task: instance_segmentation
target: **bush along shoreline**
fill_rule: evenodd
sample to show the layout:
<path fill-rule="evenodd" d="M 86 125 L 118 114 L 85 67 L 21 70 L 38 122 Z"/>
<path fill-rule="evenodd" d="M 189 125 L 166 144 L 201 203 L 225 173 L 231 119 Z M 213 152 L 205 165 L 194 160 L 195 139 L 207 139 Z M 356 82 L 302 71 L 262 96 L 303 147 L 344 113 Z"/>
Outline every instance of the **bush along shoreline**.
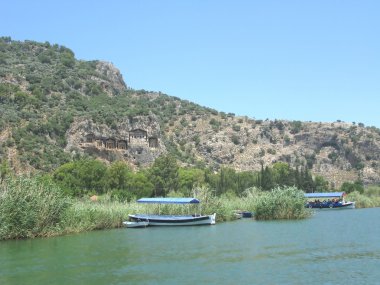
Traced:
<path fill-rule="evenodd" d="M 311 215 L 311 211 L 305 207 L 305 203 L 304 192 L 294 187 L 290 187 L 282 188 L 278 187 L 269 192 L 265 192 L 259 197 L 256 205 L 255 218 L 258 220 L 285 219 L 303 219 L 308 217 Z"/>
<path fill-rule="evenodd" d="M 96 203 L 88 198 L 70 198 L 63 195 L 64 191 L 47 177 L 7 177 L 0 185 L 0 240 L 15 239 L 23 239 L 41 237 L 48 237 L 104 229 L 109 229 L 122 227 L 122 222 L 126 220 L 129 214 L 138 213 L 146 213 L 157 214 L 159 210 L 158 205 L 150 205 L 140 204 L 135 201 L 125 202 L 113 200 L 110 195 L 102 195 Z M 200 211 L 204 214 L 216 213 L 218 222 L 229 221 L 236 219 L 233 211 L 239 209 L 254 212 L 256 220 L 291 219 L 304 219 L 310 217 L 313 212 L 305 207 L 304 192 L 294 187 L 278 187 L 270 191 L 261 191 L 256 188 L 249 188 L 239 197 L 227 193 L 216 197 L 213 190 L 205 187 L 194 189 L 194 196 L 201 200 L 200 208 L 190 208 L 173 205 L 161 205 L 160 214 L 187 214 L 187 211 L 196 212 Z M 375 187 L 364 193 L 353 192 L 348 197 L 357 201 L 359 207 L 373 207 L 380 206 L 380 200 L 378 196 L 379 188 Z M 181 193 L 171 192 L 168 196 L 181 196 Z"/>

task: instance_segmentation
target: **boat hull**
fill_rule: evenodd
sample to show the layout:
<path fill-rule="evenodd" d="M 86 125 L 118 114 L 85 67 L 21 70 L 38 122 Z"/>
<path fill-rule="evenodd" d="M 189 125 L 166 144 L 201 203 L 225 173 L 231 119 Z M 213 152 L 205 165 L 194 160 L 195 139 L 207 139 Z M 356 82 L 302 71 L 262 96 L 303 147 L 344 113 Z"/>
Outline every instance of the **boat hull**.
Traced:
<path fill-rule="evenodd" d="M 124 224 L 123 225 L 128 228 L 140 228 L 147 227 L 149 224 L 149 222 L 143 221 L 126 221 L 122 223 Z"/>
<path fill-rule="evenodd" d="M 253 217 L 253 213 L 252 212 L 244 211 L 242 213 L 242 217 L 245 218 L 252 218 Z"/>
<path fill-rule="evenodd" d="M 215 224 L 215 218 L 216 214 L 211 215 L 195 216 L 182 216 L 160 215 L 145 215 L 137 214 L 135 215 L 129 215 L 129 220 L 133 222 L 148 222 L 150 226 L 182 226 L 205 225 L 211 225 Z"/>
<path fill-rule="evenodd" d="M 320 202 L 322 203 L 309 203 L 305 206 L 312 209 L 354 209 L 355 207 L 355 202 L 336 203 L 326 203 Z"/>
<path fill-rule="evenodd" d="M 237 219 L 246 218 L 251 218 L 253 217 L 253 213 L 248 211 L 235 210 L 234 212 L 233 212 L 235 216 Z"/>

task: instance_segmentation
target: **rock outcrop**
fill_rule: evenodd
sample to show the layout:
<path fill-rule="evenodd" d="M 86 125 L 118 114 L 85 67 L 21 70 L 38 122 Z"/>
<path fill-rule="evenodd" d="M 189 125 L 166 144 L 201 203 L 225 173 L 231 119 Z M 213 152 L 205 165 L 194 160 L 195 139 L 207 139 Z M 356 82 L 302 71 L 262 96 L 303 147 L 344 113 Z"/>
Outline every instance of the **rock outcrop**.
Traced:
<path fill-rule="evenodd" d="M 99 83 L 103 90 L 104 91 L 109 95 L 119 94 L 127 89 L 127 87 L 119 70 L 111 63 L 103 61 L 99 61 L 96 65 L 96 70 L 99 74 L 103 76 L 102 78 L 96 77 L 92 77 L 93 80 Z"/>
<path fill-rule="evenodd" d="M 380 130 L 375 128 L 367 128 L 362 125 L 340 122 L 328 123 L 296 122 L 275 120 L 269 121 L 254 120 L 246 117 L 236 117 L 216 116 L 202 117 L 195 120 L 185 115 L 170 127 L 168 133 L 180 149 L 194 149 L 193 155 L 201 158 L 209 165 L 215 167 L 225 166 L 234 168 L 238 171 L 260 170 L 262 164 L 268 166 L 278 161 L 283 161 L 289 163 L 291 167 L 306 167 L 311 170 L 313 174 L 322 176 L 331 182 L 331 186 L 338 187 L 345 181 L 354 181 L 360 178 L 365 184 L 380 183 Z M 183 128 L 183 121 L 192 123 Z"/>
<path fill-rule="evenodd" d="M 107 125 L 94 123 L 91 119 L 77 118 L 71 126 L 66 135 L 67 139 L 67 144 L 65 151 L 75 154 L 82 154 L 86 153 L 90 155 L 104 160 L 110 162 L 117 160 L 123 160 L 135 167 L 142 166 L 142 167 L 150 165 L 158 156 L 166 152 L 165 146 L 161 141 L 161 133 L 157 118 L 153 115 L 147 116 L 138 116 L 131 118 L 127 117 L 121 118 L 116 127 L 111 128 Z"/>

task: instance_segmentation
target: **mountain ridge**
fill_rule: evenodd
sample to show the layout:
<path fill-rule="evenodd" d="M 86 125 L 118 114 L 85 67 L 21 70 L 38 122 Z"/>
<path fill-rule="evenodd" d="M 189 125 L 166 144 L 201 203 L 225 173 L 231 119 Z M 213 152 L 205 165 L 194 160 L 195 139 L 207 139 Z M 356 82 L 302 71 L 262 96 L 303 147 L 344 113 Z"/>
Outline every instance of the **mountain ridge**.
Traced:
<path fill-rule="evenodd" d="M 148 166 L 161 154 L 172 153 L 184 167 L 200 164 L 217 170 L 221 167 L 231 167 L 239 171 L 256 170 L 281 160 L 293 167 L 307 167 L 314 174 L 324 176 L 335 189 L 345 181 L 362 180 L 365 184 L 380 183 L 380 129 L 373 127 L 366 127 L 360 123 L 331 122 L 327 123 L 278 120 L 262 120 L 221 112 L 175 97 L 158 92 L 135 90 L 126 85 L 120 71 L 109 62 L 77 60 L 71 50 L 63 46 L 31 41 L 14 41 L 4 36 L 0 41 L 0 110 L 3 114 L 0 123 L 0 154 L 2 159 L 9 161 L 11 167 L 20 172 L 50 171 L 80 155 L 87 155 L 107 161 L 124 160 L 135 168 Z"/>

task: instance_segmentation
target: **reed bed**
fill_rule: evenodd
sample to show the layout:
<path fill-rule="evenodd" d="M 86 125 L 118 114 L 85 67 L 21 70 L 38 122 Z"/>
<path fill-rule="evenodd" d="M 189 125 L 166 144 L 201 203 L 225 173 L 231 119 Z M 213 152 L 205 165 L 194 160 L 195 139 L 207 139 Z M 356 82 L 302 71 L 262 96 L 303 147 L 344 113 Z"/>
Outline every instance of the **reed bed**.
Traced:
<path fill-rule="evenodd" d="M 234 212 L 240 210 L 254 212 L 255 218 L 260 220 L 279 219 L 300 219 L 309 217 L 311 212 L 304 207 L 305 200 L 302 191 L 294 187 L 277 188 L 269 192 L 263 192 L 253 188 L 247 189 L 242 197 L 237 197 L 231 194 L 227 194 L 220 197 L 215 196 L 213 191 L 207 188 L 194 189 L 194 196 L 201 201 L 201 205 L 168 205 L 140 204 L 135 201 L 127 202 L 114 201 L 107 195 L 102 196 L 98 201 L 92 201 L 88 198 L 78 199 L 72 199 L 62 196 L 62 190 L 48 180 L 37 178 L 20 178 L 6 179 L 0 186 L 0 239 L 11 239 L 43 237 L 67 234 L 95 230 L 117 228 L 122 226 L 122 222 L 128 219 L 129 214 L 143 213 L 156 214 L 192 214 L 196 213 L 207 214 L 216 213 L 217 221 L 221 222 L 236 219 Z M 353 199 L 366 206 L 374 206 L 359 194 L 353 193 Z M 372 189 L 370 193 L 377 197 L 378 191 Z"/>
<path fill-rule="evenodd" d="M 33 178 L 19 177 L 17 178 L 7 178 L 0 186 L 0 239 L 9 239 L 30 238 L 48 236 L 55 232 L 60 232 L 60 222 L 66 210 L 69 206 L 69 200 L 62 196 L 60 189 L 54 184 L 47 180 L 40 178 Z"/>
<path fill-rule="evenodd" d="M 305 207 L 305 200 L 303 191 L 300 190 L 294 187 L 290 187 L 282 188 L 278 187 L 269 192 L 264 192 L 260 194 L 257 200 L 255 207 L 255 218 L 258 220 L 283 219 L 303 219 L 308 217 L 311 215 L 311 211 Z"/>
<path fill-rule="evenodd" d="M 365 189 L 363 194 L 361 194 L 357 191 L 348 194 L 346 198 L 347 201 L 355 201 L 355 207 L 358 208 L 363 208 L 380 207 L 380 187 L 376 186 L 372 186 Z"/>
<path fill-rule="evenodd" d="M 114 202 L 105 204 L 90 202 L 75 201 L 66 211 L 61 223 L 62 227 L 62 234 L 73 233 L 102 229 L 108 229 L 120 227 L 126 215 L 126 207 L 118 202 Z"/>
<path fill-rule="evenodd" d="M 62 196 L 62 192 L 56 185 L 38 178 L 18 178 L 6 180 L 1 186 L 0 197 L 0 239 L 12 239 L 42 237 L 52 236 L 103 229 L 117 228 L 122 226 L 122 222 L 128 219 L 128 215 L 138 213 L 163 214 L 192 214 L 196 213 L 209 214 L 216 213 L 217 221 L 221 222 L 236 219 L 234 212 L 238 210 L 244 210 L 254 212 L 257 219 L 297 219 L 306 217 L 302 192 L 293 188 L 285 189 L 276 189 L 271 192 L 261 192 L 256 189 L 248 189 L 243 197 L 230 196 L 226 195 L 219 197 L 215 197 L 210 189 L 206 188 L 196 189 L 196 195 L 201 201 L 201 205 L 165 205 L 141 204 L 134 202 L 120 202 L 111 200 L 106 194 L 100 200 L 95 202 L 88 199 L 76 200 Z"/>

